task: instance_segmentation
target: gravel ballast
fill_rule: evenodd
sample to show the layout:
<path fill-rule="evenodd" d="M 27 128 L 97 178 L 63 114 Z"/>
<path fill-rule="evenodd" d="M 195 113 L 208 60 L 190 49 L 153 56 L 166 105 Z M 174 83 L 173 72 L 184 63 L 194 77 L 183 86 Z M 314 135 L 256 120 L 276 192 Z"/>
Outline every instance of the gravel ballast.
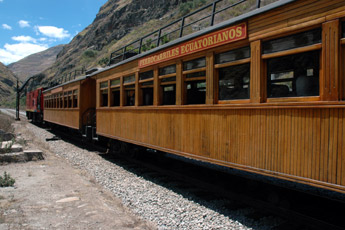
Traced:
<path fill-rule="evenodd" d="M 183 194 L 177 193 L 128 171 L 119 166 L 104 159 L 96 153 L 85 150 L 61 140 L 45 142 L 46 138 L 52 138 L 53 134 L 45 130 L 26 122 L 27 128 L 52 152 L 61 157 L 66 159 L 75 167 L 84 171 L 94 178 L 97 182 L 110 191 L 117 197 L 121 199 L 124 205 L 130 208 L 132 211 L 143 219 L 156 223 L 159 229 L 270 229 L 275 225 L 279 224 L 277 219 L 263 218 L 258 221 L 254 221 L 243 216 L 247 210 L 230 211 L 225 212 L 217 212 L 217 205 L 215 201 L 202 201 L 198 203 L 193 199 L 188 198 L 189 194 Z"/>

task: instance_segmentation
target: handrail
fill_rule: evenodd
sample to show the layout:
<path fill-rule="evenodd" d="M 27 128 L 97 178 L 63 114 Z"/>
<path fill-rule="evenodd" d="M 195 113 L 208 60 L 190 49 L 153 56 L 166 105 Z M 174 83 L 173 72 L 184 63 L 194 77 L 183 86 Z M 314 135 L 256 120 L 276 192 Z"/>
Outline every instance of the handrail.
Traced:
<path fill-rule="evenodd" d="M 237 2 L 216 11 L 217 4 L 224 0 L 216 0 L 216 1 L 198 9 L 164 26 L 159 29 L 149 33 L 142 37 L 114 51 L 110 55 L 108 66 L 119 62 L 124 60 L 161 45 L 169 42 L 172 40 L 168 40 L 168 34 L 171 39 L 170 34 L 180 31 L 178 38 L 183 37 L 184 28 L 190 26 L 207 18 L 211 17 L 209 24 L 209 26 L 213 26 L 215 22 L 215 16 L 220 13 L 236 6 L 249 0 L 240 0 Z M 205 16 L 189 23 L 185 24 L 186 19 L 210 7 L 212 7 L 212 13 Z M 178 28 L 162 35 L 163 30 L 168 28 L 178 23 L 182 24 Z M 256 0 L 256 8 L 260 8 L 261 0 Z M 152 39 L 150 38 L 152 35 L 157 38 Z M 137 43 L 140 43 L 136 46 L 133 46 Z M 143 40 L 147 39 L 146 42 Z"/>
<path fill-rule="evenodd" d="M 85 67 L 82 67 L 82 69 L 77 69 L 66 74 L 58 78 L 56 77 L 54 77 L 54 80 L 50 82 L 49 83 L 49 87 L 55 87 L 53 86 L 57 85 L 73 80 L 75 80 L 77 76 L 79 76 L 83 75 L 86 71 Z"/>

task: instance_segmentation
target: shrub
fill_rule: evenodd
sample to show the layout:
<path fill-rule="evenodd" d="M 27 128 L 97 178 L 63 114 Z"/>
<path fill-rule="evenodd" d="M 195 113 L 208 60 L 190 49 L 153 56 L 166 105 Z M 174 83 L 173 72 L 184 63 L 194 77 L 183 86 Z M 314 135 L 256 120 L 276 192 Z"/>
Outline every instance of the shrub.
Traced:
<path fill-rule="evenodd" d="M 11 178 L 11 177 L 5 170 L 3 178 L 1 175 L 0 178 L 0 187 L 9 187 L 14 185 L 15 181 L 15 179 Z"/>
<path fill-rule="evenodd" d="M 109 58 L 107 57 L 103 57 L 103 58 L 99 60 L 98 64 L 103 67 L 107 65 L 108 65 L 109 61 Z"/>
<path fill-rule="evenodd" d="M 83 57 L 84 56 L 88 58 L 92 58 L 96 57 L 97 53 L 96 51 L 92 50 L 87 50 L 83 53 Z"/>

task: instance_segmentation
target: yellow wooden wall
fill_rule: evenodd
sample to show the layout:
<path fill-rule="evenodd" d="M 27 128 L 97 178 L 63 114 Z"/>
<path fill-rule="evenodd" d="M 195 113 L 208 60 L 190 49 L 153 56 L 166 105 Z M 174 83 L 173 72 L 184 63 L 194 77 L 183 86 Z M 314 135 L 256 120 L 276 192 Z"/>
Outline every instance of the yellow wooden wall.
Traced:
<path fill-rule="evenodd" d="M 336 184 L 345 186 L 345 109 L 325 108 L 297 108 L 295 109 L 209 109 L 179 109 L 175 110 L 165 109 L 146 109 L 134 110 L 130 109 L 104 110 L 98 111 L 97 118 L 97 132 L 102 135 L 180 154 L 206 160 L 216 163 L 233 167 L 266 174 L 288 177 L 292 180 L 296 180 L 319 184 L 317 180 L 330 184 L 324 186 L 332 186 Z M 339 188 L 345 191 L 345 187 Z"/>
<path fill-rule="evenodd" d="M 47 107 L 44 111 L 44 120 L 53 123 L 65 126 L 76 129 L 79 129 L 79 109 L 47 109 Z"/>

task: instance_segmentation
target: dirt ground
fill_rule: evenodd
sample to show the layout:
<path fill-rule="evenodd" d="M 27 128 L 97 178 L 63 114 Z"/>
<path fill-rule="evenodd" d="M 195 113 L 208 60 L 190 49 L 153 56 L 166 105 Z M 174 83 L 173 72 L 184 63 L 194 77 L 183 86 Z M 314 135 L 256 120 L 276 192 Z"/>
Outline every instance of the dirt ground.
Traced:
<path fill-rule="evenodd" d="M 44 153 L 45 160 L 14 164 L 0 165 L 0 174 L 2 175 L 6 171 L 16 180 L 15 187 L 0 188 L 0 230 L 19 229 L 32 229 L 36 230 L 41 229 L 157 229 L 152 223 L 144 222 L 130 212 L 127 208 L 122 205 L 121 201 L 97 184 L 92 178 L 80 171 L 72 167 L 63 159 L 50 152 L 45 148 L 44 143 L 37 140 L 20 124 L 26 121 L 22 121 L 15 124 L 17 133 L 21 133 L 23 137 L 27 140 L 28 148 L 41 149 Z"/>

